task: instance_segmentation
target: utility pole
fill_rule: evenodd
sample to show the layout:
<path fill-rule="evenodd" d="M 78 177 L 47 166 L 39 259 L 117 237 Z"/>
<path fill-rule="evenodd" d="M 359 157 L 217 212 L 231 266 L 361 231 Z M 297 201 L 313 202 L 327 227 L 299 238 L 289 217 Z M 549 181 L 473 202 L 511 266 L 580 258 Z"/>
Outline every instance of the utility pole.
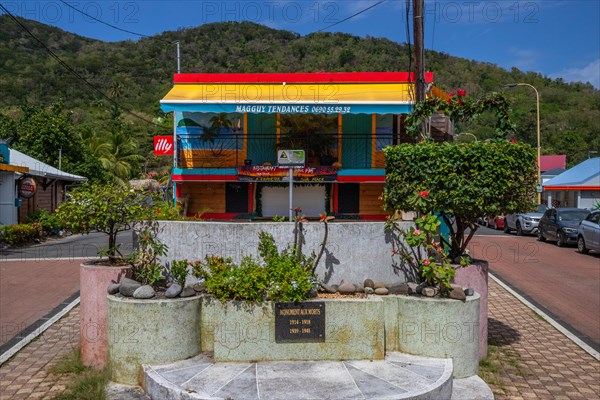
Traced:
<path fill-rule="evenodd" d="M 425 76 L 424 53 L 424 0 L 413 0 L 413 25 L 414 47 L 414 51 L 415 65 L 414 69 L 416 102 L 419 102 L 425 100 Z"/>

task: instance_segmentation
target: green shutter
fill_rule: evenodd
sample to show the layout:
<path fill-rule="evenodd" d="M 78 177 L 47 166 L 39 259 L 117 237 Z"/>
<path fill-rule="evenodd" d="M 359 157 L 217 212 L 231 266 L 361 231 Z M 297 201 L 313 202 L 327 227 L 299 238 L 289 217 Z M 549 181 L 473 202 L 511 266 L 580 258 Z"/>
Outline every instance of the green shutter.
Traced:
<path fill-rule="evenodd" d="M 252 165 L 260 165 L 265 162 L 269 162 L 275 165 L 277 160 L 276 147 L 276 115 L 262 114 L 251 114 L 249 113 L 247 117 L 248 147 L 247 158 L 252 160 Z"/>
<path fill-rule="evenodd" d="M 372 139 L 371 141 L 372 117 L 370 114 L 357 114 L 355 115 L 344 115 L 342 118 L 342 164 L 343 168 L 371 168 L 371 155 Z"/>

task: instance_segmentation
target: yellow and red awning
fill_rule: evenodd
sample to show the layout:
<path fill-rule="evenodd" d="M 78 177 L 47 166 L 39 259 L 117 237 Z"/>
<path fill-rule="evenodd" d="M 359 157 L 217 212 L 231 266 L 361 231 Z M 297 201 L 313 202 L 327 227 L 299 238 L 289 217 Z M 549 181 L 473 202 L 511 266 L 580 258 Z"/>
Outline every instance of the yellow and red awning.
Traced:
<path fill-rule="evenodd" d="M 265 113 L 300 113 L 351 114 L 362 113 L 397 114 L 411 112 L 413 103 L 413 93 L 412 74 L 391 72 L 377 73 L 358 73 L 249 74 L 175 74 L 175 85 L 161 101 L 162 111 Z M 432 76 L 429 72 L 425 79 L 431 82 Z"/>

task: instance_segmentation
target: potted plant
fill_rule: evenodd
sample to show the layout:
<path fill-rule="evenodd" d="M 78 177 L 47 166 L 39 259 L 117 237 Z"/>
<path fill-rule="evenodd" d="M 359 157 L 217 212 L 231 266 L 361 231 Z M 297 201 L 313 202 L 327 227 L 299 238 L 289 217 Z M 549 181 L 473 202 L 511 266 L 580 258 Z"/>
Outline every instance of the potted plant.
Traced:
<path fill-rule="evenodd" d="M 118 233 L 129 230 L 135 221 L 156 217 L 157 213 L 167 214 L 167 209 L 161 205 L 157 204 L 152 194 L 135 190 L 127 186 L 121 186 L 114 184 L 88 184 L 70 191 L 67 200 L 57 210 L 57 215 L 63 227 L 74 233 L 88 234 L 92 231 L 104 232 L 108 237 L 108 248 L 98 250 L 100 258 L 82 263 L 80 269 L 80 341 L 82 362 L 86 365 L 101 368 L 106 365 L 107 331 L 106 327 L 107 307 L 107 287 L 112 283 L 116 283 L 131 272 L 131 265 L 120 251 L 117 241 Z"/>

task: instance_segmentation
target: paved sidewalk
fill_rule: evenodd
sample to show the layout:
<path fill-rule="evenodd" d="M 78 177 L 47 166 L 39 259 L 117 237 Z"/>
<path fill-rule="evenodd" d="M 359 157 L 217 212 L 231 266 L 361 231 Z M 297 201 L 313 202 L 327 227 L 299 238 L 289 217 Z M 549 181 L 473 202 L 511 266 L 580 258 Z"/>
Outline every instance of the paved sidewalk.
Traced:
<path fill-rule="evenodd" d="M 488 382 L 495 393 L 497 399 L 600 399 L 600 363 L 524 305 L 490 278 L 489 287 L 489 337 L 491 358 L 497 370 L 489 376 Z M 76 308 L 0 367 L 0 400 L 50 398 L 64 389 L 66 382 L 46 372 L 50 366 L 76 346 L 78 339 L 78 309 Z"/>

